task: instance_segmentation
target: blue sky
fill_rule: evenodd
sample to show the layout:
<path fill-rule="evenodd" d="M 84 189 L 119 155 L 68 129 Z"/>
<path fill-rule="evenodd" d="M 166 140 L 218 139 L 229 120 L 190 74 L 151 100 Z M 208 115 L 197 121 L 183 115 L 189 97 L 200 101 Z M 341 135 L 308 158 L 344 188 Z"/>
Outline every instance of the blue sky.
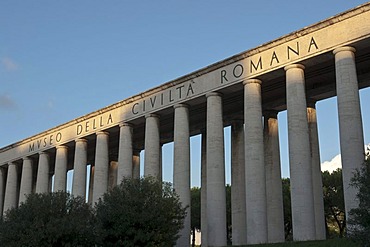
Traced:
<path fill-rule="evenodd" d="M 0 148 L 121 100 L 221 60 L 317 22 L 366 2 L 354 1 L 323 0 L 301 1 L 286 0 L 277 2 L 264 0 L 256 1 L 120 1 L 48 1 L 44 0 L 34 1 L 1 0 L 0 8 Z M 317 106 L 320 136 L 321 161 L 329 161 L 339 153 L 339 142 L 336 98 L 319 102 Z M 279 113 L 281 153 L 283 177 L 289 176 L 286 125 L 286 113 Z M 366 106 L 370 105 L 370 89 L 360 91 L 363 116 L 365 143 L 370 143 L 370 110 Z M 195 137 L 192 141 L 192 155 L 193 185 L 199 185 L 199 138 Z M 164 158 L 164 179 L 171 180 L 172 174 L 172 156 L 167 154 Z M 229 181 L 229 154 L 226 150 L 227 176 Z M 172 145 L 164 145 L 165 152 L 172 154 Z M 229 140 L 226 140 L 226 149 L 229 150 Z"/>

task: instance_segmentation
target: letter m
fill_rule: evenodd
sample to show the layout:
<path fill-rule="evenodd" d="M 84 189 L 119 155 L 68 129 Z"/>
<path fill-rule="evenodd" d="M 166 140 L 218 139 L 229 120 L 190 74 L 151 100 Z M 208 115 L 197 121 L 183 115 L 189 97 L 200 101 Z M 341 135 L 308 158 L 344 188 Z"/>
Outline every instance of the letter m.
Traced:
<path fill-rule="evenodd" d="M 262 59 L 260 56 L 259 59 L 257 63 L 258 64 L 254 64 L 254 63 L 251 59 L 250 64 L 250 73 L 252 73 L 254 68 L 255 72 L 256 71 L 259 69 L 263 70 L 262 69 Z"/>
<path fill-rule="evenodd" d="M 31 144 L 33 145 L 29 144 L 29 152 L 35 151 L 34 150 L 34 143 Z"/>

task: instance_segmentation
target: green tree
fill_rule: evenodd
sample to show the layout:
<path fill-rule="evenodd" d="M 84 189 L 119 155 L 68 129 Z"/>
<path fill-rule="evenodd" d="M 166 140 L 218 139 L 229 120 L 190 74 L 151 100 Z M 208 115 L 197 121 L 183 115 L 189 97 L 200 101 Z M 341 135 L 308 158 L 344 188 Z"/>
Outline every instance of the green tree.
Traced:
<path fill-rule="evenodd" d="M 179 198 L 169 183 L 163 183 L 153 178 L 149 177 L 137 179 L 124 179 L 121 184 L 110 191 L 103 196 L 96 205 L 96 212 L 99 241 L 98 244 L 105 246 L 123 246 L 127 247 L 134 246 L 173 246 L 178 238 L 178 232 L 183 226 L 184 217 L 186 216 L 185 208 L 182 208 Z"/>
<path fill-rule="evenodd" d="M 230 246 L 232 242 L 232 224 L 231 207 L 231 185 L 227 184 L 225 188 L 226 190 L 226 224 L 227 230 L 226 228 L 227 234 L 227 242 Z"/>
<path fill-rule="evenodd" d="M 27 200 L 18 207 L 7 211 L 5 215 L 1 220 L 0 227 L 0 240 L 1 246 L 13 247 L 24 246 L 36 246 L 40 247 L 47 246 L 92 246 L 95 244 L 94 233 L 94 216 L 90 207 L 81 197 L 73 197 L 67 193 L 60 192 L 55 193 L 41 194 L 32 194 L 28 196 Z"/>
<path fill-rule="evenodd" d="M 284 221 L 285 239 L 288 240 L 292 240 L 292 221 L 291 206 L 291 202 L 290 183 L 290 179 L 288 178 L 282 178 L 283 201 L 284 217 Z"/>
<path fill-rule="evenodd" d="M 345 215 L 344 198 L 343 189 L 342 170 L 339 168 L 331 173 L 327 171 L 322 172 L 323 185 L 324 205 L 327 230 L 329 236 L 338 235 L 339 237 L 343 237 L 345 233 L 346 223 Z"/>
<path fill-rule="evenodd" d="M 358 189 L 358 192 L 356 196 L 359 202 L 359 206 L 349 212 L 350 216 L 349 223 L 356 229 L 349 231 L 350 237 L 360 241 L 365 246 L 370 246 L 370 155 L 369 150 L 366 155 L 365 161 L 361 168 L 356 170 L 351 180 L 351 185 Z"/>
<path fill-rule="evenodd" d="M 194 247 L 196 239 L 195 238 L 195 232 L 201 230 L 201 189 L 197 187 L 193 187 L 191 190 L 191 229 L 193 238 L 192 239 L 192 246 Z"/>

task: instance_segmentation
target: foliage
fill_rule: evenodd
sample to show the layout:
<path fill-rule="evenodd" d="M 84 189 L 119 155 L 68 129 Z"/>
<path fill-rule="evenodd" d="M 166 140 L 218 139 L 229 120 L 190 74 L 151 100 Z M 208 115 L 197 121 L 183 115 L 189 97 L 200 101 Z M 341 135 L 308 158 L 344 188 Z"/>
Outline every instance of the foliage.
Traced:
<path fill-rule="evenodd" d="M 300 247 L 360 247 L 359 243 L 354 242 L 349 239 L 343 238 L 335 238 L 333 239 L 324 240 L 316 241 L 311 241 L 295 242 L 291 242 L 291 241 L 283 243 L 265 244 L 249 245 L 244 247 L 293 247 L 291 246 Z M 239 247 L 243 247 L 245 246 L 241 246 Z"/>
<path fill-rule="evenodd" d="M 178 232 L 183 226 L 183 221 L 186 215 L 185 210 L 181 205 L 179 198 L 169 183 L 163 183 L 153 178 L 149 177 L 137 179 L 124 179 L 120 185 L 114 188 L 103 196 L 103 200 L 100 200 L 96 205 L 96 215 L 98 224 L 98 233 L 100 237 L 100 244 L 103 246 L 123 246 L 127 247 L 134 246 L 173 246 L 178 237 Z"/>
<path fill-rule="evenodd" d="M 231 186 L 228 184 L 227 183 L 225 190 L 226 188 L 226 215 L 227 239 L 227 243 L 230 244 L 231 244 L 232 240 L 232 227 L 231 204 Z"/>
<path fill-rule="evenodd" d="M 368 150 L 365 161 L 360 169 L 356 170 L 351 180 L 351 185 L 358 189 L 358 192 L 356 196 L 359 202 L 359 206 L 349 212 L 350 216 L 349 222 L 351 226 L 355 227 L 355 231 L 349 231 L 350 237 L 360 241 L 364 246 L 370 246 L 370 154 Z"/>
<path fill-rule="evenodd" d="M 322 173 L 324 202 L 325 215 L 328 233 L 332 236 L 328 237 L 334 237 L 336 236 L 343 237 L 345 233 L 346 223 L 345 215 L 344 198 L 343 192 L 342 171 L 339 167 L 337 170 L 330 173 L 326 171 Z"/>
<path fill-rule="evenodd" d="M 195 232 L 201 230 L 201 189 L 197 187 L 193 187 L 191 190 L 191 229 L 193 238 L 192 241 L 192 246 L 194 247 L 195 245 Z"/>
<path fill-rule="evenodd" d="M 15 246 L 36 246 L 40 247 L 45 246 L 93 246 L 95 241 L 94 236 L 94 217 L 90 206 L 85 202 L 83 198 L 77 197 L 73 197 L 69 194 L 64 192 L 56 192 L 45 194 L 32 194 L 28 196 L 27 200 L 18 207 L 7 211 L 0 224 L 0 241 L 1 245 L 10 247 Z"/>
<path fill-rule="evenodd" d="M 288 178 L 283 178 L 282 181 L 283 198 L 284 216 L 284 221 L 285 239 L 288 240 L 292 240 L 292 221 L 291 206 L 291 202 L 290 183 L 290 179 Z"/>

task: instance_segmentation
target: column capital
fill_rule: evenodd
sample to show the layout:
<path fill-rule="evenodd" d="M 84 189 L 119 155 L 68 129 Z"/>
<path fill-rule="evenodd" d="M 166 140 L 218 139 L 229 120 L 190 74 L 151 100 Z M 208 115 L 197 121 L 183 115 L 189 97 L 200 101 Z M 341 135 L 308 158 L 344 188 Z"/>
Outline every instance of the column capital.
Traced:
<path fill-rule="evenodd" d="M 238 114 L 234 116 L 233 116 L 229 119 L 229 123 L 234 124 L 234 123 L 236 124 L 240 124 L 240 123 L 244 124 L 244 114 Z"/>
<path fill-rule="evenodd" d="M 133 128 L 134 125 L 130 123 L 124 122 L 123 122 L 119 123 L 119 125 L 120 129 L 122 127 L 128 127 Z"/>
<path fill-rule="evenodd" d="M 340 52 L 345 51 L 349 51 L 355 53 L 356 51 L 356 49 L 350 46 L 342 46 L 344 47 L 340 47 L 333 50 L 333 54 L 335 55 Z"/>
<path fill-rule="evenodd" d="M 218 92 L 208 92 L 210 93 L 206 93 L 205 97 L 206 95 L 206 99 L 207 98 L 211 96 L 220 96 L 221 98 L 222 94 Z"/>
<path fill-rule="evenodd" d="M 140 155 L 140 154 L 142 150 L 140 149 L 133 149 L 133 154 L 136 155 Z"/>
<path fill-rule="evenodd" d="M 318 102 L 314 99 L 311 98 L 307 99 L 307 107 L 314 108 L 316 108 L 316 102 Z"/>
<path fill-rule="evenodd" d="M 27 161 L 32 159 L 31 158 L 27 156 L 25 157 L 23 157 L 23 161 Z"/>
<path fill-rule="evenodd" d="M 12 165 L 16 165 L 16 163 L 12 162 L 8 162 L 8 166 Z"/>
<path fill-rule="evenodd" d="M 147 115 L 146 113 L 145 118 L 153 117 L 157 118 L 159 118 L 161 117 L 157 114 L 150 113 L 148 114 Z"/>
<path fill-rule="evenodd" d="M 245 85 L 253 83 L 262 84 L 262 81 L 258 79 L 254 78 L 250 79 L 247 79 L 243 81 L 243 85 Z"/>
<path fill-rule="evenodd" d="M 185 108 L 189 108 L 189 105 L 182 103 L 178 103 L 180 104 L 176 104 L 174 105 L 174 109 L 175 109 L 183 107 Z"/>
<path fill-rule="evenodd" d="M 105 131 L 100 131 L 96 132 L 97 137 L 98 136 L 101 135 L 105 135 L 109 136 L 109 132 Z"/>
<path fill-rule="evenodd" d="M 82 138 L 79 138 L 75 140 L 76 143 L 79 142 L 87 143 L 88 141 L 86 139 Z"/>
<path fill-rule="evenodd" d="M 305 66 L 301 64 L 290 64 L 292 65 L 288 65 L 284 67 L 284 70 L 287 71 L 291 69 L 296 68 L 304 70 L 305 68 Z"/>
<path fill-rule="evenodd" d="M 266 118 L 277 118 L 278 112 L 279 111 L 273 110 L 264 110 L 263 112 L 263 116 Z"/>
<path fill-rule="evenodd" d="M 60 145 L 56 146 L 56 149 L 68 149 L 68 146 L 63 145 Z"/>
<path fill-rule="evenodd" d="M 45 151 L 41 151 L 40 150 L 39 155 L 50 155 Z"/>
<path fill-rule="evenodd" d="M 235 127 L 244 125 L 244 120 L 242 119 L 236 119 L 231 121 L 231 126 L 234 126 Z"/>

